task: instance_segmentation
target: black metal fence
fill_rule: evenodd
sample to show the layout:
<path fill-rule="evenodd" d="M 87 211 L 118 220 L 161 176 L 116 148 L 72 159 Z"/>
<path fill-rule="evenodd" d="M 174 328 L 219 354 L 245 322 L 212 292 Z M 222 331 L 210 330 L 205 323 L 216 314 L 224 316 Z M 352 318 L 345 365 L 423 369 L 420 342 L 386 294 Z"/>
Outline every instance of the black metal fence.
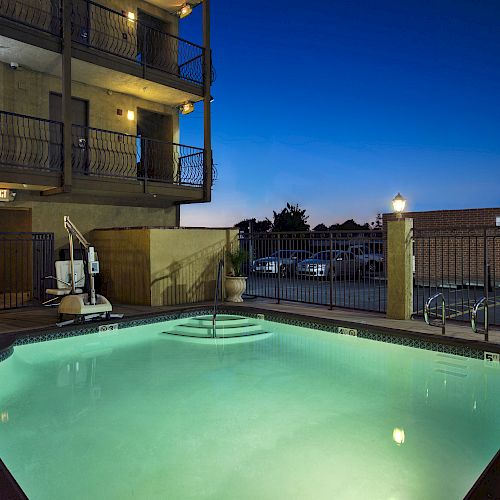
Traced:
<path fill-rule="evenodd" d="M 204 150 L 199 148 L 94 128 L 73 125 L 72 131 L 73 169 L 76 174 L 158 181 L 174 184 L 197 186 L 203 185 L 204 173 Z"/>
<path fill-rule="evenodd" d="M 60 172 L 62 168 L 63 151 L 62 146 L 62 123 L 0 110 L 0 164 L 6 167 L 11 167 L 34 170 L 41 172 L 46 171 Z"/>
<path fill-rule="evenodd" d="M 472 308 L 477 301 L 483 297 L 488 298 L 490 325 L 500 325 L 500 228 L 463 228 L 455 230 L 414 230 L 414 314 L 422 317 L 425 302 L 430 296 L 441 292 L 445 298 L 447 319 L 470 321 Z"/>
<path fill-rule="evenodd" d="M 37 304 L 47 299 L 45 289 L 48 284 L 44 278 L 54 274 L 54 233 L 32 233 L 12 232 L 10 233 L 0 233 L 0 309 L 8 309 Z"/>
<path fill-rule="evenodd" d="M 94 2 L 86 0 L 74 0 L 72 4 L 72 37 L 73 41 L 128 60 L 142 66 L 156 69 L 199 85 L 203 85 L 203 67 L 204 49 L 200 46 L 148 25 L 135 17 L 131 20 L 125 12 L 119 12 Z"/>
<path fill-rule="evenodd" d="M 240 247 L 248 253 L 248 260 L 243 271 L 248 275 L 247 294 L 251 296 L 298 302 L 382 312 L 386 311 L 386 286 L 383 238 L 381 232 L 369 231 L 358 231 L 354 233 L 329 232 L 325 233 L 305 232 L 292 234 L 284 233 L 266 233 L 240 234 Z"/>
<path fill-rule="evenodd" d="M 0 0 L 0 16 L 31 27 L 59 36 L 61 32 L 61 17 L 60 19 L 61 5 L 60 0 L 23 1 L 15 0 Z"/>

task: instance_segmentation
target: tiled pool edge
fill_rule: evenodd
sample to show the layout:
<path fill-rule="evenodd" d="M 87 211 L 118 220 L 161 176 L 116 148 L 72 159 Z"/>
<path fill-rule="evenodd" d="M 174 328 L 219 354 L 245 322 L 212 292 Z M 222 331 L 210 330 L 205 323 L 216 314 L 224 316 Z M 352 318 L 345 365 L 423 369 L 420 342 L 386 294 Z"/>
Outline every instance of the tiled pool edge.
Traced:
<path fill-rule="evenodd" d="M 388 343 L 477 359 L 484 359 L 484 352 L 500 352 L 500 345 L 486 343 L 480 340 L 474 341 L 451 337 L 439 337 L 434 335 L 354 322 L 294 313 L 277 311 L 251 306 L 233 306 L 224 303 L 219 309 L 219 313 L 237 314 L 252 317 L 263 315 L 267 320 L 279 323 L 325 331 L 337 334 L 346 334 L 339 329 L 356 329 L 356 337 Z M 166 312 L 134 316 L 118 320 L 70 326 L 59 329 L 55 328 L 25 331 L 6 335 L 11 340 L 0 347 L 0 362 L 9 357 L 12 353 L 15 346 L 91 334 L 99 332 L 99 326 L 109 324 L 117 323 L 119 329 L 190 317 L 195 314 L 212 314 L 212 309 L 206 306 L 196 305 L 183 307 Z"/>

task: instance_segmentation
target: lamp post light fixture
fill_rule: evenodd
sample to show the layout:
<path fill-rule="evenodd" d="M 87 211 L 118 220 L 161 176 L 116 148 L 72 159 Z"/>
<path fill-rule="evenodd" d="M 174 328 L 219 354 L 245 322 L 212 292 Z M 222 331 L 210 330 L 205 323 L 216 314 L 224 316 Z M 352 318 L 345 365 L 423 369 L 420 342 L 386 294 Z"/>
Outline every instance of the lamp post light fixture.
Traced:
<path fill-rule="evenodd" d="M 178 14 L 181 19 L 186 17 L 191 14 L 192 10 L 192 6 L 188 3 L 184 3 L 186 4 L 183 4 L 178 12 Z"/>
<path fill-rule="evenodd" d="M 395 212 L 398 219 L 402 218 L 402 212 L 404 211 L 406 204 L 406 199 L 398 192 L 396 196 L 394 197 L 392 201 L 393 207 L 394 212 Z"/>

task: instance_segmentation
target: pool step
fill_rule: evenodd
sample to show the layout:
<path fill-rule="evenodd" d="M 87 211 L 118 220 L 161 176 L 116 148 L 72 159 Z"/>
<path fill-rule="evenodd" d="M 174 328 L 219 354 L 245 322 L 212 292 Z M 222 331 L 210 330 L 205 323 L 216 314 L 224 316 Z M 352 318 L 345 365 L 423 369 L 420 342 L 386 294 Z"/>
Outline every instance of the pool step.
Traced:
<path fill-rule="evenodd" d="M 231 327 L 232 326 L 244 326 L 248 324 L 252 319 L 240 316 L 221 315 L 217 315 L 217 326 Z M 208 316 L 201 316 L 188 319 L 185 324 L 192 326 L 197 326 L 212 327 L 212 315 Z"/>
<path fill-rule="evenodd" d="M 261 324 L 256 320 L 239 316 L 221 315 L 217 315 L 216 328 L 216 337 L 233 338 L 266 334 L 270 332 L 262 328 Z M 213 336 L 212 316 L 201 316 L 199 317 L 191 318 L 182 323 L 175 326 L 170 330 L 165 332 L 173 335 L 200 338 L 209 338 Z"/>

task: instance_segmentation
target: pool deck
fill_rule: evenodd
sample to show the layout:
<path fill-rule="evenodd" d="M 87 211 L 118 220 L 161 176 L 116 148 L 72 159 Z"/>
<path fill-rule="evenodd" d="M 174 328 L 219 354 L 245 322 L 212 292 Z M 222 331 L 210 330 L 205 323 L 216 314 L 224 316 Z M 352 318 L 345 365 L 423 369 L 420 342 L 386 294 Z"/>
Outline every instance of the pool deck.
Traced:
<path fill-rule="evenodd" d="M 324 306 L 285 302 L 278 304 L 274 300 L 254 299 L 240 304 L 226 303 L 222 304 L 237 310 L 249 309 L 291 314 L 300 316 L 332 320 L 350 327 L 385 329 L 444 339 L 455 339 L 462 343 L 466 341 L 473 345 L 484 347 L 483 335 L 473 333 L 468 323 L 448 322 L 446 328 L 446 336 L 442 337 L 440 328 L 427 326 L 421 319 L 407 320 L 395 320 L 389 319 L 383 314 L 337 308 L 331 310 Z M 46 330 L 53 330 L 58 319 L 57 308 L 28 307 L 14 310 L 0 311 L 0 335 L 13 333 Z M 204 307 L 212 307 L 212 303 L 206 303 L 189 304 L 178 306 L 166 306 L 154 307 L 135 305 L 115 305 L 113 312 L 123 314 L 125 319 L 130 318 L 146 317 L 180 309 L 184 309 Z M 500 349 L 500 329 L 494 329 L 489 331 L 489 345 L 495 346 L 496 350 Z"/>

